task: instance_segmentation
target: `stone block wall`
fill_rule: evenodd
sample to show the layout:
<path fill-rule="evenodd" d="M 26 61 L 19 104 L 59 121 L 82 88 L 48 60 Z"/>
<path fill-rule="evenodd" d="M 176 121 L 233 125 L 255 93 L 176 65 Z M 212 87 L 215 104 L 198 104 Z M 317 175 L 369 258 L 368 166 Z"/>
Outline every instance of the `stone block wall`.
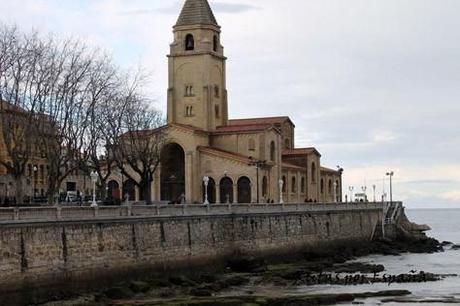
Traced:
<path fill-rule="evenodd" d="M 0 290 L 1 294 L 0 303 L 5 306 L 5 299 L 10 294 L 29 291 L 38 288 L 57 288 L 64 283 L 73 284 L 107 279 L 114 275 L 127 275 L 135 271 L 172 269 L 184 265 L 191 266 L 226 258 L 237 252 L 262 256 L 275 253 L 289 253 L 304 248 L 315 248 L 327 243 L 351 240 L 366 241 L 371 239 L 377 224 L 381 217 L 381 210 L 376 208 L 363 208 L 338 211 L 287 212 L 265 213 L 180 216 L 169 217 L 163 216 L 136 218 L 104 219 L 85 221 L 36 222 L 1 224 L 0 229 Z"/>

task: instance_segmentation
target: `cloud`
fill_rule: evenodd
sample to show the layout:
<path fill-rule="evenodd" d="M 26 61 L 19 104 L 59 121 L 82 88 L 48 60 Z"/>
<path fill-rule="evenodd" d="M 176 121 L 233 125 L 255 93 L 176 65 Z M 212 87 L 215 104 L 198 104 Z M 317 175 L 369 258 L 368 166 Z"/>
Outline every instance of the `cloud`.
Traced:
<path fill-rule="evenodd" d="M 441 198 L 446 200 L 451 201 L 460 202 L 460 190 L 451 190 L 453 191 L 446 192 L 441 194 Z"/>
<path fill-rule="evenodd" d="M 211 5 L 214 13 L 224 13 L 233 14 L 251 11 L 254 10 L 260 10 L 260 7 L 248 4 L 240 3 L 232 3 L 216 2 L 212 2 Z M 175 3 L 167 7 L 160 8 L 155 10 L 139 10 L 131 12 L 137 14 L 149 14 L 153 12 L 157 12 L 167 14 L 178 14 L 184 2 L 175 2 Z"/>

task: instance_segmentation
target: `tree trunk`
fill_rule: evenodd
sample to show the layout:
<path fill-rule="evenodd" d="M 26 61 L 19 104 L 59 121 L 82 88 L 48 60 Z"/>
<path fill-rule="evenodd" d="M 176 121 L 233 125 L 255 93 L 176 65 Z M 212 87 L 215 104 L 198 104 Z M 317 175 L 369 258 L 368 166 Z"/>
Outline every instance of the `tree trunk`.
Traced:
<path fill-rule="evenodd" d="M 151 193 L 151 185 L 152 181 L 148 180 L 146 180 L 142 182 L 143 189 L 143 193 L 144 199 L 145 200 L 147 205 L 148 205 L 152 204 Z"/>
<path fill-rule="evenodd" d="M 24 189 L 23 178 L 25 178 L 21 175 L 17 176 L 14 176 L 15 184 L 16 188 L 15 193 L 16 200 L 16 204 L 21 205 L 25 204 L 24 201 Z"/>

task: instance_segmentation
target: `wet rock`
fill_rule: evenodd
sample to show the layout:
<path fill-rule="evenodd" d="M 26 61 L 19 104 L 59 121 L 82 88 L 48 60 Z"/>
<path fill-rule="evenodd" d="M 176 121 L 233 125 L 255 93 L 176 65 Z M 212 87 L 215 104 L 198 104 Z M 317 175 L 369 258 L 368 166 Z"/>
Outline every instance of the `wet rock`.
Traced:
<path fill-rule="evenodd" d="M 266 270 L 266 265 L 264 260 L 255 258 L 253 257 L 243 257 L 239 258 L 235 258 L 228 261 L 227 266 L 233 271 L 238 272 L 249 273 L 253 273 L 262 272 Z"/>
<path fill-rule="evenodd" d="M 140 281 L 132 281 L 129 286 L 130 289 L 135 293 L 144 293 L 150 290 L 151 287 L 148 283 Z"/>
<path fill-rule="evenodd" d="M 212 296 L 213 294 L 213 290 L 210 289 L 209 286 L 201 286 L 199 287 L 193 288 L 190 290 L 190 294 L 193 296 L 201 297 Z"/>
<path fill-rule="evenodd" d="M 333 268 L 333 271 L 337 273 L 377 273 L 381 272 L 385 270 L 385 267 L 382 265 L 364 264 L 362 263 L 351 263 L 342 265 Z"/>
<path fill-rule="evenodd" d="M 441 244 L 441 246 L 448 246 L 453 245 L 453 243 L 449 241 L 443 241 Z"/>
<path fill-rule="evenodd" d="M 450 248 L 453 250 L 460 250 L 460 245 L 454 245 Z"/>
<path fill-rule="evenodd" d="M 127 299 L 131 298 L 135 295 L 133 291 L 130 288 L 126 287 L 112 287 L 112 288 L 105 290 L 104 293 L 105 296 L 110 299 Z"/>
<path fill-rule="evenodd" d="M 169 282 L 177 286 L 195 286 L 196 284 L 197 283 L 193 281 L 186 277 L 182 275 L 178 275 L 180 276 L 174 276 L 169 278 Z"/>

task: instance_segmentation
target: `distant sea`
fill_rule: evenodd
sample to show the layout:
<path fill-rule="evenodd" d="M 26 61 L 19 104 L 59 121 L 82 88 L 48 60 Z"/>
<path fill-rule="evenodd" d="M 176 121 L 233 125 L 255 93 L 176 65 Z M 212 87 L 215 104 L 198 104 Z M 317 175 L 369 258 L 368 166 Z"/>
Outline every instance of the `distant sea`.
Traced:
<path fill-rule="evenodd" d="M 450 250 L 448 246 L 445 252 L 433 254 L 404 254 L 401 256 L 389 256 L 373 255 L 358 259 L 359 262 L 366 262 L 384 265 L 386 269 L 385 273 L 394 275 L 404 273 L 408 273 L 412 270 L 423 271 L 438 274 L 455 274 L 460 275 L 460 251 Z M 364 285 L 352 286 L 324 286 L 302 287 L 297 289 L 304 293 L 352 293 L 370 291 L 390 290 L 397 289 L 405 289 L 412 292 L 412 297 L 423 299 L 437 299 L 449 297 L 454 297 L 460 299 L 460 276 L 455 277 L 449 277 L 441 281 L 424 283 L 398 284 L 393 284 L 389 286 L 385 284 Z M 433 229 L 426 234 L 441 241 L 449 241 L 455 244 L 460 244 L 460 209 L 408 209 L 406 212 L 410 220 L 419 224 L 427 224 Z M 444 303 L 431 303 L 427 304 L 413 303 L 386 303 L 382 304 L 379 299 L 368 299 L 360 301 L 367 305 L 447 305 Z"/>

